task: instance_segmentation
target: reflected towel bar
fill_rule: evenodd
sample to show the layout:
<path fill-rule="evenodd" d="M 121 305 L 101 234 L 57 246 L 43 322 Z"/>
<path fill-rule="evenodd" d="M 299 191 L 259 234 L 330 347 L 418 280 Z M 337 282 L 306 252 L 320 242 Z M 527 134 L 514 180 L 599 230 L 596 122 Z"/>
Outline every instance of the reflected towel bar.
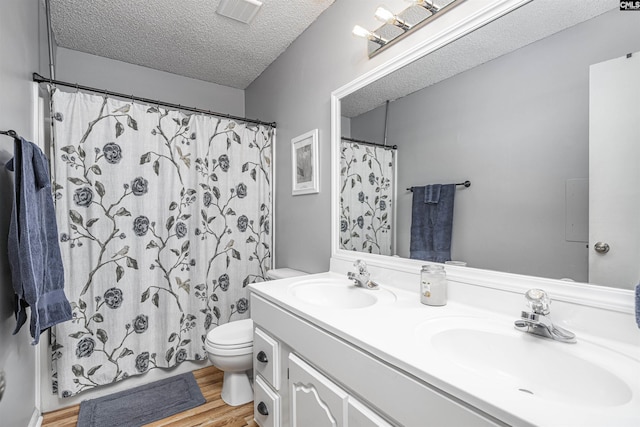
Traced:
<path fill-rule="evenodd" d="M 13 130 L 9 130 L 7 131 L 0 131 L 0 134 L 5 135 L 6 135 L 15 139 L 20 139 L 20 136 Z"/>
<path fill-rule="evenodd" d="M 471 182 L 468 180 L 465 181 L 461 183 L 457 183 L 454 185 L 459 186 L 463 186 L 466 188 L 470 187 L 471 186 Z M 415 187 L 410 187 L 406 190 L 409 191 L 413 192 L 413 188 Z"/>

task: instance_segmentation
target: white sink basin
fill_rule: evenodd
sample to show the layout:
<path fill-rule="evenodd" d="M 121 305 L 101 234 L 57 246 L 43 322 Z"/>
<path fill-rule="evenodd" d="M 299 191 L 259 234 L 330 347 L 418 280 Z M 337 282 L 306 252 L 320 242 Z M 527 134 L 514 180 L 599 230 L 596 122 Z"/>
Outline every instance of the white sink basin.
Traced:
<path fill-rule="evenodd" d="M 325 308 L 344 309 L 355 309 L 369 307 L 379 303 L 390 303 L 396 300 L 395 294 L 388 290 L 380 288 L 376 290 L 369 290 L 355 286 L 352 282 L 345 278 L 344 280 L 338 279 L 315 279 L 296 283 L 289 288 L 289 293 L 297 299 L 307 304 Z"/>
<path fill-rule="evenodd" d="M 494 385 L 530 395 L 532 399 L 541 399 L 561 403 L 595 406 L 616 406 L 628 403 L 633 396 L 632 388 L 637 388 L 637 376 L 640 372 L 640 362 L 622 354 L 580 339 L 574 344 L 561 343 L 537 337 L 515 330 L 512 322 L 470 317 L 446 317 L 425 322 L 417 327 L 417 333 L 420 339 L 428 339 L 432 351 L 436 352 L 442 361 L 463 369 L 466 375 L 473 375 L 490 385 Z M 627 381 L 631 381 L 631 388 Z"/>

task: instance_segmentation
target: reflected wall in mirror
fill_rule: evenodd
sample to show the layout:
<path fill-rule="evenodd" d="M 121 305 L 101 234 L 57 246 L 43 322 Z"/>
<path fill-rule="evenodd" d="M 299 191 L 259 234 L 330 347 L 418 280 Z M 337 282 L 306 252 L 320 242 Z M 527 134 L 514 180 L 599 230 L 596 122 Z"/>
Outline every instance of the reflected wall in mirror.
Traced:
<path fill-rule="evenodd" d="M 622 120 L 612 117 L 608 106 L 589 105 L 600 84 L 594 81 L 594 65 L 618 58 L 622 66 L 640 61 L 640 14 L 620 11 L 617 2 L 553 2 L 536 0 L 342 99 L 343 136 L 380 143 L 385 135 L 389 144 L 397 145 L 397 196 L 395 205 L 386 208 L 396 212 L 396 226 L 388 231 L 398 241 L 392 254 L 409 258 L 412 197 L 409 187 L 472 181 L 471 188 L 459 188 L 455 196 L 451 250 L 452 259 L 466 262 L 471 267 L 632 289 L 640 278 L 640 174 L 638 166 L 640 130 L 632 130 L 624 137 L 636 143 L 622 144 L 618 130 L 626 123 L 637 126 L 640 108 L 640 87 L 626 80 L 618 86 L 639 95 L 630 96 L 629 115 Z M 595 187 L 593 174 L 606 168 L 626 171 L 613 196 L 601 203 L 616 219 L 594 218 Z M 604 148 L 589 151 L 595 139 L 593 111 L 605 111 L 598 120 L 611 123 L 608 130 L 599 130 Z M 606 254 L 594 252 L 595 241 L 609 242 L 612 250 Z M 355 198 L 342 200 L 342 209 L 352 209 L 362 203 Z M 616 226 L 604 234 L 596 234 L 602 224 Z M 386 122 L 384 102 L 392 99 Z M 608 152 L 621 152 L 619 158 L 605 158 Z M 612 267 L 600 263 L 614 259 L 620 262 Z M 603 186 L 605 194 L 613 191 L 610 183 Z M 625 209 L 633 215 L 623 220 Z M 604 269 L 597 280 L 595 271 Z M 368 251 L 366 246 L 354 250 Z"/>

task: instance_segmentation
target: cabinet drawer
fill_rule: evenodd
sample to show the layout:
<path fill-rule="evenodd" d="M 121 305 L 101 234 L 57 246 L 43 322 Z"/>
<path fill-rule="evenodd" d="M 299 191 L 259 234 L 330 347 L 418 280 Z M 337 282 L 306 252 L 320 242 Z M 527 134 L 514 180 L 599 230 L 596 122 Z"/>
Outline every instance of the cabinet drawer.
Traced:
<path fill-rule="evenodd" d="M 280 378 L 279 374 L 280 360 L 280 351 L 278 342 L 263 331 L 256 327 L 254 330 L 254 339 L 253 366 L 255 375 L 259 374 L 276 390 L 280 390 Z"/>
<path fill-rule="evenodd" d="M 259 375 L 255 377 L 254 388 L 254 418 L 257 424 L 261 427 L 280 427 L 280 396 L 270 388 L 262 378 Z"/>

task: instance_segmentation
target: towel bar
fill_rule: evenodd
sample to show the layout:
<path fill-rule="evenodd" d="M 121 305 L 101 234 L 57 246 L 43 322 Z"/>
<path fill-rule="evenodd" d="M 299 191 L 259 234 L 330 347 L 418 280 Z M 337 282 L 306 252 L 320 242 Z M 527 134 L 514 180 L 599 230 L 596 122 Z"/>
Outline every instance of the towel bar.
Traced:
<path fill-rule="evenodd" d="M 468 180 L 465 181 L 461 183 L 457 183 L 454 185 L 459 186 L 463 186 L 466 188 L 470 187 L 471 186 L 471 182 Z M 415 187 L 410 187 L 406 190 L 409 191 L 413 192 L 413 188 Z"/>

